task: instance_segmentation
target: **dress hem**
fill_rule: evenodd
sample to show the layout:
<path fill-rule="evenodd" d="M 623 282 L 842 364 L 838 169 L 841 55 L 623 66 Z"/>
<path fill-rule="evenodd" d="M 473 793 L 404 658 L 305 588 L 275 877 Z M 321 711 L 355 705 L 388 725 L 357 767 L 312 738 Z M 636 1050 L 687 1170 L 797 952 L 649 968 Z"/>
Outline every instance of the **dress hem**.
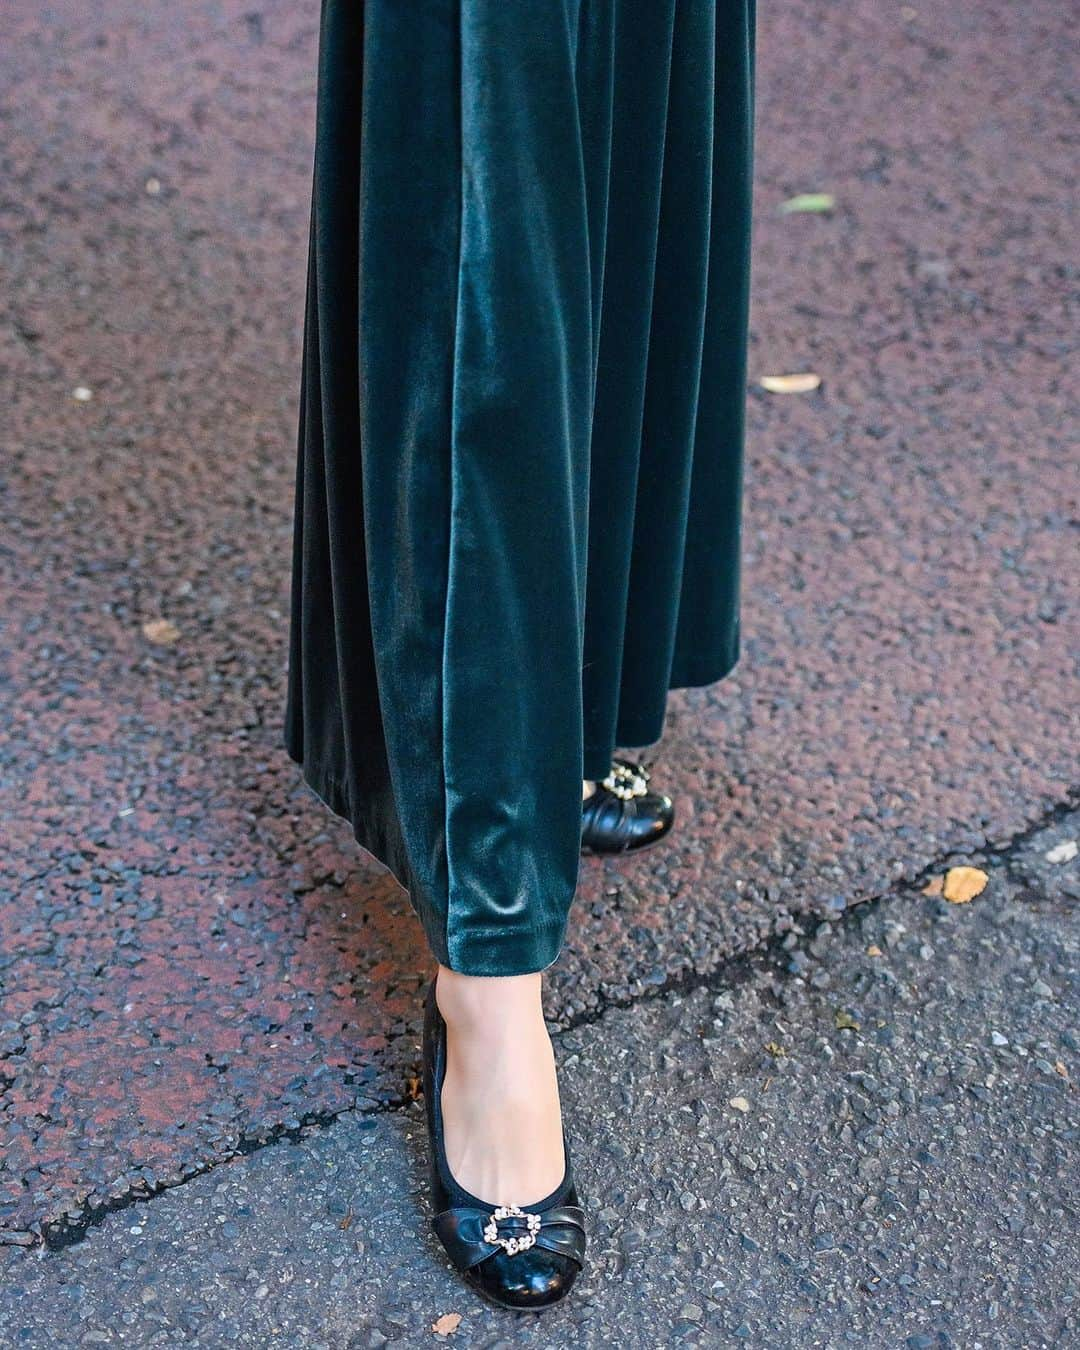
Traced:
<path fill-rule="evenodd" d="M 349 827 L 356 842 L 389 873 L 408 896 L 433 958 L 440 964 L 458 973 L 470 976 L 503 977 L 544 972 L 557 962 L 565 939 L 566 919 L 531 928 L 516 931 L 509 925 L 472 931 L 465 937 L 454 940 L 444 938 L 444 927 L 425 924 L 424 914 L 414 898 L 415 882 L 408 869 L 389 860 L 388 852 L 363 825 L 363 814 L 353 808 L 347 789 L 336 779 L 317 773 L 287 740 L 283 746 L 291 761 L 299 768 L 303 784 L 330 813 Z M 511 950 L 515 959 L 506 960 Z"/>

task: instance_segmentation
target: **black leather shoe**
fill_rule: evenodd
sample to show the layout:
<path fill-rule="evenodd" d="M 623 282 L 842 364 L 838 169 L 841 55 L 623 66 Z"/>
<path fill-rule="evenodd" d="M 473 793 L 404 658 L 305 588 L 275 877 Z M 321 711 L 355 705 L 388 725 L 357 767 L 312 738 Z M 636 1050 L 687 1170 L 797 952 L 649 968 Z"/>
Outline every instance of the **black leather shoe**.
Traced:
<path fill-rule="evenodd" d="M 570 1291 L 583 1264 L 586 1242 L 583 1211 L 579 1208 L 567 1151 L 565 1177 L 556 1191 L 527 1210 L 489 1204 L 464 1191 L 451 1176 L 446 1157 L 441 1108 L 441 1091 L 446 1069 L 446 1026 L 436 1005 L 434 982 L 429 989 L 425 1010 L 423 1053 L 423 1081 L 429 1137 L 434 1230 L 451 1260 L 470 1286 L 499 1306 L 516 1310 L 540 1310 L 561 1300 Z"/>
<path fill-rule="evenodd" d="M 670 831 L 674 822 L 674 808 L 671 797 L 648 790 L 649 772 L 642 766 L 630 760 L 615 759 L 610 773 L 582 803 L 582 851 L 596 853 L 618 853 L 645 848 L 659 841 Z"/>

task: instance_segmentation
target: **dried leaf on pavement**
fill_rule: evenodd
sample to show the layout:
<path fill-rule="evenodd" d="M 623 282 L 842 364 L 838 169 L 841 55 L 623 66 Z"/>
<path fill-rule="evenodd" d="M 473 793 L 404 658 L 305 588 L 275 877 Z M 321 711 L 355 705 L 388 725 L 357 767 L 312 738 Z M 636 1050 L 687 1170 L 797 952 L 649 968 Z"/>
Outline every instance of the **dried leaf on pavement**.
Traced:
<path fill-rule="evenodd" d="M 776 375 L 766 375 L 761 377 L 760 382 L 761 387 L 770 393 L 804 393 L 813 391 L 821 386 L 821 376 L 812 372 L 801 372 Z"/>
<path fill-rule="evenodd" d="M 432 1331 L 441 1336 L 448 1336 L 454 1333 L 462 1320 L 462 1315 L 455 1312 L 441 1315 L 432 1325 Z"/>
<path fill-rule="evenodd" d="M 846 1009 L 837 1009 L 835 1012 L 835 1025 L 838 1030 L 858 1030 L 860 1025 Z"/>
<path fill-rule="evenodd" d="M 937 875 L 930 878 L 927 884 L 922 891 L 923 894 L 929 896 L 939 896 L 943 893 L 944 879 L 944 875 Z"/>
<path fill-rule="evenodd" d="M 968 903 L 985 889 L 989 879 L 986 872 L 977 868 L 967 866 L 951 867 L 945 875 L 942 892 L 945 899 L 951 903 L 958 904 Z"/>
<path fill-rule="evenodd" d="M 834 195 L 827 193 L 800 193 L 783 202 L 780 207 L 781 213 L 787 214 L 796 213 L 819 213 L 831 211 L 836 206 Z"/>
<path fill-rule="evenodd" d="M 151 642 L 157 645 L 170 645 L 176 642 L 180 636 L 180 630 L 172 621 L 165 619 L 157 619 L 148 621 L 142 625 L 142 634 Z"/>

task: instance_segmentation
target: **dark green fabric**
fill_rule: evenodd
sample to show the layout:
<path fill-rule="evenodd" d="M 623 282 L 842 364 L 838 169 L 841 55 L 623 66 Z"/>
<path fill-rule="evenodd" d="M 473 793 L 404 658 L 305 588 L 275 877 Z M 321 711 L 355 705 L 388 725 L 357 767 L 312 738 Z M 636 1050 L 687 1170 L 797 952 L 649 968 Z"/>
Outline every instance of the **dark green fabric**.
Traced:
<path fill-rule="evenodd" d="M 286 745 L 310 785 L 408 889 L 436 958 L 468 974 L 517 974 L 544 968 L 558 956 L 578 876 L 581 778 L 604 776 L 614 747 L 650 744 L 661 736 L 667 689 L 717 681 L 736 663 L 753 86 L 753 0 L 324 0 L 298 476 Z"/>

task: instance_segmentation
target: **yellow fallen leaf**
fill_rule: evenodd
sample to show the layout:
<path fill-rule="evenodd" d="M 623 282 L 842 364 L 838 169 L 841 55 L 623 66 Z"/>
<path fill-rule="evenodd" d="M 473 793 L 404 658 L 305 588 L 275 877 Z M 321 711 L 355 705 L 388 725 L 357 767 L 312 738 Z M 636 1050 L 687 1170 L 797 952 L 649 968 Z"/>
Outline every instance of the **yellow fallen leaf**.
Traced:
<path fill-rule="evenodd" d="M 835 1025 L 838 1030 L 858 1030 L 860 1024 L 852 1017 L 850 1013 L 843 1009 L 837 1009 L 835 1013 Z"/>
<path fill-rule="evenodd" d="M 980 869 L 967 866 L 951 867 L 945 875 L 942 892 L 945 899 L 951 903 L 958 904 L 968 903 L 985 889 L 989 879 L 988 874 Z"/>
<path fill-rule="evenodd" d="M 441 1315 L 432 1325 L 432 1331 L 439 1336 L 449 1336 L 455 1332 L 462 1320 L 462 1315 L 455 1312 Z"/>
<path fill-rule="evenodd" d="M 938 875 L 931 878 L 926 886 L 923 888 L 922 893 L 929 896 L 938 896 L 943 893 L 944 879 L 944 875 Z"/>
<path fill-rule="evenodd" d="M 151 642 L 157 645 L 169 645 L 176 642 L 180 636 L 180 630 L 172 621 L 165 619 L 149 620 L 142 625 L 142 634 Z"/>
<path fill-rule="evenodd" d="M 776 1041 L 771 1041 L 766 1044 L 765 1049 L 768 1054 L 775 1058 L 784 1057 L 787 1053 L 786 1049 Z"/>
<path fill-rule="evenodd" d="M 821 386 L 821 376 L 811 372 L 761 376 L 760 386 L 768 392 L 779 393 L 804 393 L 813 391 Z"/>
<path fill-rule="evenodd" d="M 831 211 L 835 206 L 835 199 L 833 195 L 828 193 L 801 193 L 788 199 L 782 203 L 780 209 L 782 214 L 799 213 L 819 213 Z"/>
<path fill-rule="evenodd" d="M 867 955 L 875 958 L 883 955 L 882 949 L 874 943 L 867 947 Z"/>

